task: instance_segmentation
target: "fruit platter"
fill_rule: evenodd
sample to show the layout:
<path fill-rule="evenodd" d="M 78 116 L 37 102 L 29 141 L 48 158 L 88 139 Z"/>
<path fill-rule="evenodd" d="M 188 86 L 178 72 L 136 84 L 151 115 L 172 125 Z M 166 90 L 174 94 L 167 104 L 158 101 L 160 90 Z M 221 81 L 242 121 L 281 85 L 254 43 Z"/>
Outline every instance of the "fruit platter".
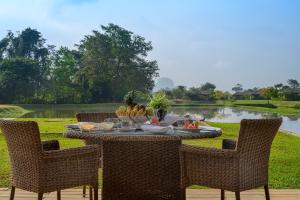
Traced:
<path fill-rule="evenodd" d="M 174 130 L 184 131 L 188 132 L 192 132 L 197 133 L 204 129 L 208 129 L 206 128 L 210 126 L 205 122 L 203 121 L 194 120 L 196 121 L 190 120 L 186 120 L 182 121 L 178 121 L 174 127 Z"/>
<path fill-rule="evenodd" d="M 153 113 L 153 110 L 150 108 L 146 108 L 146 106 L 144 105 L 139 105 L 137 104 L 133 106 L 121 106 L 116 110 L 116 114 L 121 121 L 123 126 L 128 126 L 133 125 L 138 129 L 140 129 L 140 126 L 149 120 Z"/>
<path fill-rule="evenodd" d="M 169 113 L 165 112 L 163 117 L 159 115 L 159 108 L 168 109 L 166 96 L 162 95 L 158 95 L 157 97 L 153 97 L 150 102 L 146 105 L 136 103 L 135 99 L 135 95 L 134 91 L 130 91 L 125 97 L 125 105 L 120 106 L 115 112 L 121 122 L 121 125 L 118 130 L 122 132 L 142 131 L 147 132 L 161 134 L 169 132 L 176 131 L 190 133 L 198 133 L 202 130 L 205 131 L 209 125 L 204 122 L 204 119 L 196 115 L 191 115 L 187 114 L 183 116 L 178 115 L 174 113 Z"/>

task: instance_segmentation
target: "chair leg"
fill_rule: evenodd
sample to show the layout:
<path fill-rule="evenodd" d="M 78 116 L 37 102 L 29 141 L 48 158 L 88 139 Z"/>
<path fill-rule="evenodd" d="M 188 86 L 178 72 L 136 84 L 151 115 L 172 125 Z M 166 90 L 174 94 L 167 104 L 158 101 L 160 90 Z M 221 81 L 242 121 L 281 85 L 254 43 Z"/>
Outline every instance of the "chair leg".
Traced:
<path fill-rule="evenodd" d="M 240 192 L 238 191 L 239 192 L 235 192 L 236 200 L 240 200 Z"/>
<path fill-rule="evenodd" d="M 186 189 L 182 189 L 181 192 L 181 200 L 186 200 Z"/>
<path fill-rule="evenodd" d="M 93 187 L 94 189 L 94 200 L 98 200 L 98 184 Z"/>
<path fill-rule="evenodd" d="M 57 192 L 57 200 L 61 200 L 61 191 L 59 189 Z"/>
<path fill-rule="evenodd" d="M 43 198 L 43 193 L 38 193 L 38 200 L 42 200 Z"/>
<path fill-rule="evenodd" d="M 14 200 L 15 192 L 15 187 L 13 185 L 11 189 L 10 200 Z"/>
<path fill-rule="evenodd" d="M 221 200 L 225 200 L 225 191 L 223 190 L 221 190 Z"/>
<path fill-rule="evenodd" d="M 266 200 L 270 200 L 270 197 L 268 184 L 264 186 L 265 194 L 265 196 Z"/>
<path fill-rule="evenodd" d="M 83 188 L 83 197 L 86 197 L 86 185 L 84 185 Z"/>
<path fill-rule="evenodd" d="M 93 200 L 93 193 L 91 185 L 89 188 L 89 196 L 90 200 Z"/>

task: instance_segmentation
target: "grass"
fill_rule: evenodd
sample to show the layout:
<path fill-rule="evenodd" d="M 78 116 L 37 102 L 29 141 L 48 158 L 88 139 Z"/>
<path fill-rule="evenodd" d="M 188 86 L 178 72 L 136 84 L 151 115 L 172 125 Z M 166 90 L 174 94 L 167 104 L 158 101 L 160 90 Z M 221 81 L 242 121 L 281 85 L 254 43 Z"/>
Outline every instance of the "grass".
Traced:
<path fill-rule="evenodd" d="M 29 112 L 30 112 L 30 111 L 23 108 L 19 106 L 9 105 L 0 105 L 0 118 L 4 117 L 7 118 L 12 118 L 19 117 Z"/>
<path fill-rule="evenodd" d="M 271 108 L 256 106 L 259 104 L 267 104 L 267 101 L 265 100 L 239 100 L 237 101 L 236 101 L 228 103 L 226 101 L 225 105 L 237 107 L 245 109 L 249 109 L 253 110 L 264 111 L 281 114 L 288 115 L 300 115 L 300 110 L 298 106 L 300 105 L 300 101 L 282 101 L 272 100 L 269 102 L 278 108 Z M 247 104 L 247 106 L 243 106 L 243 104 Z M 251 106 L 251 104 L 254 104 L 254 106 Z"/>
<path fill-rule="evenodd" d="M 270 188 L 300 188 L 300 168 L 299 170 L 300 162 L 300 137 L 298 137 L 284 133 L 279 133 L 276 137 L 272 147 L 270 161 Z M 39 118 L 37 119 L 25 119 L 28 120 L 35 120 L 39 123 L 42 141 L 43 140 L 59 139 L 62 148 L 68 148 L 82 146 L 83 144 L 82 140 L 64 138 L 60 132 L 65 131 L 64 124 L 71 123 L 75 123 L 75 119 L 60 119 L 61 121 L 53 119 L 51 123 L 47 118 Z M 197 146 L 216 147 L 220 148 L 221 146 L 222 139 L 227 138 L 236 139 L 239 128 L 239 124 L 235 123 L 209 123 L 212 125 L 222 128 L 223 134 L 221 137 L 210 139 L 184 140 L 183 143 Z M 10 170 L 9 158 L 5 142 L 2 134 L 0 134 L 0 187 L 8 187 L 10 184 L 9 176 Z"/>

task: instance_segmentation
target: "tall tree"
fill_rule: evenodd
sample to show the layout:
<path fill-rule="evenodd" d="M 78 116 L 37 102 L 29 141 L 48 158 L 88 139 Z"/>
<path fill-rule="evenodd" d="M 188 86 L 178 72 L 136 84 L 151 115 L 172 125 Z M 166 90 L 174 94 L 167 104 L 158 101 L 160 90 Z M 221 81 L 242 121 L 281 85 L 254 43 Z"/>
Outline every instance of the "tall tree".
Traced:
<path fill-rule="evenodd" d="M 242 85 L 238 83 L 239 84 L 237 84 L 232 88 L 232 92 L 233 91 L 237 93 L 238 92 L 242 92 L 243 90 L 243 86 Z"/>
<path fill-rule="evenodd" d="M 7 35 L 0 41 L 0 61 L 4 59 L 12 59 L 12 62 L 5 62 L 5 65 L 10 64 L 14 65 L 15 62 L 20 63 L 22 59 L 26 63 L 31 61 L 35 63 L 36 69 L 36 76 L 39 77 L 36 81 L 37 86 L 31 89 L 34 89 L 33 94 L 36 98 L 43 98 L 44 94 L 42 92 L 49 78 L 50 73 L 51 55 L 54 49 L 54 46 L 46 45 L 45 40 L 42 36 L 40 32 L 35 29 L 27 28 L 22 31 L 15 34 L 13 32 L 9 31 Z M 16 77 L 19 74 L 15 74 Z M 16 70 L 15 73 L 18 73 Z"/>
<path fill-rule="evenodd" d="M 90 101 L 94 102 L 105 101 L 120 101 L 127 92 L 134 89 L 144 92 L 148 92 L 153 88 L 154 84 L 153 78 L 157 76 L 158 67 L 156 61 L 150 61 L 146 59 L 148 52 L 152 50 L 151 42 L 146 42 L 144 38 L 133 33 L 123 28 L 113 24 L 109 24 L 108 26 L 102 26 L 102 32 L 97 31 L 93 31 L 91 35 L 87 35 L 79 44 L 79 50 L 82 56 L 80 70 L 78 74 L 78 80 L 85 85 L 90 97 Z"/>
<path fill-rule="evenodd" d="M 287 82 L 290 87 L 293 88 L 298 88 L 300 86 L 299 82 L 295 79 L 289 79 Z"/>
<path fill-rule="evenodd" d="M 37 89 L 38 85 L 37 83 L 40 82 L 39 69 L 38 63 L 30 59 L 26 58 L 13 58 L 9 59 L 5 57 L 0 63 L 0 101 L 3 103 L 31 103 L 33 99 L 34 94 Z"/>
<path fill-rule="evenodd" d="M 274 94 L 276 90 L 272 87 L 268 87 L 266 88 L 262 88 L 260 91 L 260 95 L 264 97 L 268 100 L 268 104 L 270 104 L 270 102 L 269 102 L 272 97 Z"/>
<path fill-rule="evenodd" d="M 186 87 L 184 86 L 180 86 L 182 85 L 178 86 L 172 90 L 173 96 L 173 97 L 177 99 L 181 99 L 184 98 L 187 92 Z"/>
<path fill-rule="evenodd" d="M 78 52 L 74 50 L 71 50 L 65 47 L 61 47 L 54 55 L 54 60 L 53 65 L 51 69 L 51 84 L 52 86 L 49 92 L 52 95 L 49 100 L 55 103 L 70 103 L 68 102 L 76 103 L 80 103 L 82 94 L 80 90 L 79 84 L 75 83 L 75 78 L 76 74 L 79 69 L 79 61 Z"/>
<path fill-rule="evenodd" d="M 216 90 L 215 92 L 214 90 L 214 98 L 218 99 L 219 100 L 225 100 L 225 96 L 226 97 L 224 92 L 220 90 Z"/>
<path fill-rule="evenodd" d="M 25 58 L 32 59 L 39 62 L 41 65 L 45 65 L 49 64 L 50 57 L 49 56 L 54 49 L 54 45 L 46 45 L 46 41 L 42 36 L 40 32 L 35 29 L 27 28 L 26 29 L 16 34 L 12 33 L 14 32 L 9 31 L 5 38 L 3 38 L 0 42 L 0 52 L 2 57 L 21 57 Z"/>
<path fill-rule="evenodd" d="M 214 84 L 207 82 L 208 83 L 203 84 L 200 89 L 203 91 L 214 91 L 216 87 Z"/>

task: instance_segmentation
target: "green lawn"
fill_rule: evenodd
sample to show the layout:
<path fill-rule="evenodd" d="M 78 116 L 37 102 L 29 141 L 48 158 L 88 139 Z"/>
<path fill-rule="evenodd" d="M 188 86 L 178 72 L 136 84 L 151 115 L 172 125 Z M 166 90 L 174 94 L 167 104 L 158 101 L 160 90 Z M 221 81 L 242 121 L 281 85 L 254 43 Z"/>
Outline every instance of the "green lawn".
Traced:
<path fill-rule="evenodd" d="M 266 111 L 274 113 L 282 114 L 287 115 L 300 115 L 300 101 L 282 101 L 272 100 L 269 102 L 277 107 L 278 108 L 270 108 L 255 106 L 244 106 L 239 104 L 250 104 L 248 105 L 255 104 L 265 104 L 269 103 L 265 100 L 236 100 L 238 101 L 230 102 L 226 102 L 225 105 L 230 106 L 241 107 L 239 108 L 248 109 L 262 111 Z"/>
<path fill-rule="evenodd" d="M 270 163 L 270 188 L 300 188 L 300 137 L 298 137 L 283 133 L 279 133 L 275 139 L 272 148 Z M 76 121 L 73 119 L 62 119 L 64 122 L 48 122 L 49 119 L 33 119 L 39 122 L 42 140 L 59 139 L 62 148 L 78 147 L 83 145 L 82 141 L 74 139 L 67 139 L 62 136 L 61 132 L 65 130 L 63 125 L 67 123 L 72 123 Z M 216 147 L 220 148 L 222 139 L 227 138 L 236 138 L 240 124 L 226 123 L 209 123 L 212 125 L 222 128 L 223 134 L 221 137 L 212 139 L 184 140 L 183 143 L 199 146 Z M 0 187 L 8 187 L 10 183 L 9 178 L 10 167 L 8 155 L 5 142 L 2 134 L 0 134 Z"/>

